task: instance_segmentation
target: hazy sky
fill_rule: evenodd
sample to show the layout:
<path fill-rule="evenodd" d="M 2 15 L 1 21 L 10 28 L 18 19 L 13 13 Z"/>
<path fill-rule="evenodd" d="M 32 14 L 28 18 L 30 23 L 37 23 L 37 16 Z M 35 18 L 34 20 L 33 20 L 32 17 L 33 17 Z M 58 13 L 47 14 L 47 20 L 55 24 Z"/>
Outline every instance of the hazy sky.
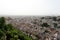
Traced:
<path fill-rule="evenodd" d="M 0 15 L 2 13 L 4 15 L 8 15 L 6 14 L 11 15 L 17 15 L 21 14 L 22 15 L 30 15 L 28 14 L 33 15 L 31 14 L 38 15 L 57 15 L 55 14 L 60 15 L 59 12 L 60 14 L 60 0 L 0 0 Z"/>

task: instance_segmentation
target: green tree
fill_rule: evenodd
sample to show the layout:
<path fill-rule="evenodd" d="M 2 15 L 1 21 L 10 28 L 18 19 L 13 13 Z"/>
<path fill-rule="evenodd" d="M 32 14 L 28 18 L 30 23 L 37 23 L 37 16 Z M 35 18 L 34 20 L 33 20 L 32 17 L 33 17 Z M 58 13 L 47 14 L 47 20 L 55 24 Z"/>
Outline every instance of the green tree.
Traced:
<path fill-rule="evenodd" d="M 52 17 L 54 21 L 57 21 L 57 17 Z"/>
<path fill-rule="evenodd" d="M 55 28 L 57 28 L 57 23 L 53 23 Z"/>
<path fill-rule="evenodd" d="M 44 27 L 48 27 L 49 26 L 48 23 L 44 23 L 40 26 Z"/>
<path fill-rule="evenodd" d="M 11 25 L 13 24 L 7 24 L 5 23 L 5 19 L 6 18 L 2 17 L 0 19 L 0 40 L 32 40 L 32 38 L 28 36 L 21 31 L 16 28 L 13 26 Z"/>

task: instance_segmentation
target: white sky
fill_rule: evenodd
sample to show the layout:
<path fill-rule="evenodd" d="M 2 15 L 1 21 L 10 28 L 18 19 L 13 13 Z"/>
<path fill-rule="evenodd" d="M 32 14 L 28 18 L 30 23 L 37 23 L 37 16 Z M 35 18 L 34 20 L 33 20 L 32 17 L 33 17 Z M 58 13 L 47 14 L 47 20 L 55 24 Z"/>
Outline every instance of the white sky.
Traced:
<path fill-rule="evenodd" d="M 3 15 L 60 15 L 60 0 L 0 0 L 0 14 Z"/>

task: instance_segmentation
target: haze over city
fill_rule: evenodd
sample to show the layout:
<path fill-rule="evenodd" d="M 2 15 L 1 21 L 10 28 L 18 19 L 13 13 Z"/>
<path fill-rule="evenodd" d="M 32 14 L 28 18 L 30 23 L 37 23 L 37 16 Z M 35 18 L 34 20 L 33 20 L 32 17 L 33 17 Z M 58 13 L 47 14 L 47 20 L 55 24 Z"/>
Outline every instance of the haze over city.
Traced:
<path fill-rule="evenodd" d="M 0 0 L 0 14 L 3 15 L 60 15 L 59 12 L 60 14 L 60 0 Z"/>

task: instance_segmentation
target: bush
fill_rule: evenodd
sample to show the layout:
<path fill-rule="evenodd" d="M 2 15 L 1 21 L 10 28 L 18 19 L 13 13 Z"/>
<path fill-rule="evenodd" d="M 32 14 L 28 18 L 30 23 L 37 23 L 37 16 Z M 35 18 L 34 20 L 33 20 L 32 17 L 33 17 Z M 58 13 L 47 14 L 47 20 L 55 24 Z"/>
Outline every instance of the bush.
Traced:
<path fill-rule="evenodd" d="M 44 23 L 40 26 L 44 27 L 48 27 L 49 25 L 46 23 Z"/>
<path fill-rule="evenodd" d="M 10 24 L 6 24 L 5 22 L 5 19 L 6 18 L 2 17 L 0 19 L 0 40 L 32 40 L 32 38 L 26 35 L 21 31 L 15 28 Z"/>
<path fill-rule="evenodd" d="M 57 21 L 57 18 L 56 17 L 52 17 L 54 21 Z"/>
<path fill-rule="evenodd" d="M 53 23 L 55 28 L 57 28 L 57 23 Z"/>

